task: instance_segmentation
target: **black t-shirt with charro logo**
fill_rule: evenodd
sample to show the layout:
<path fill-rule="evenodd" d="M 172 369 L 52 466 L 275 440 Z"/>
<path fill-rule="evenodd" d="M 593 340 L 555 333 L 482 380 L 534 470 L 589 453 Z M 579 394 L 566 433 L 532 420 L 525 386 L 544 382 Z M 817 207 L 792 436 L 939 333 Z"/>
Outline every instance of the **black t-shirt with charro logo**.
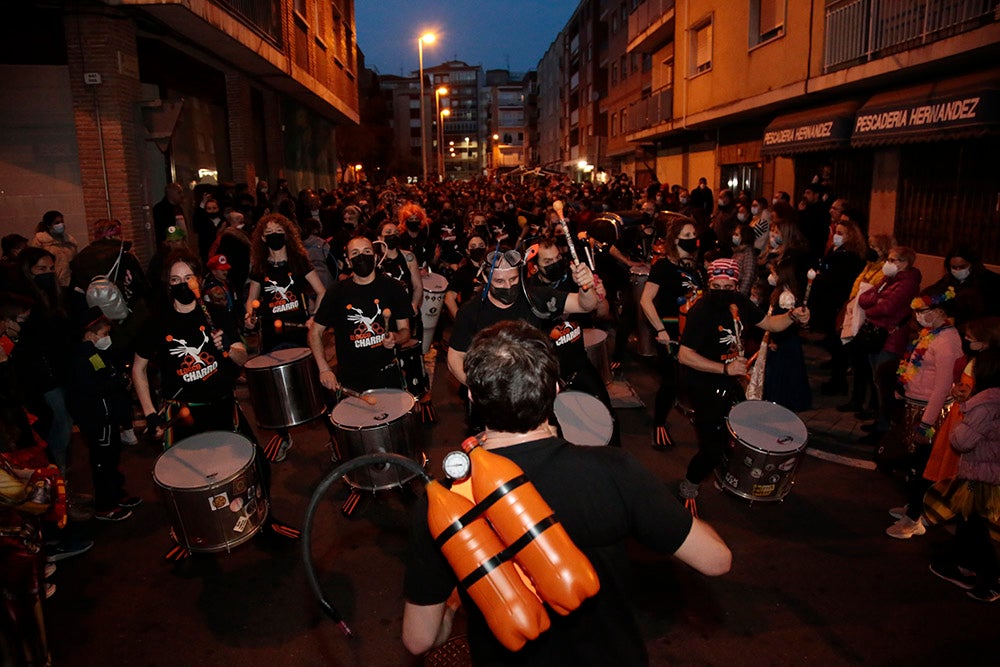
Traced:
<path fill-rule="evenodd" d="M 308 319 L 306 292 L 309 285 L 303 273 L 293 272 L 288 263 L 274 265 L 268 265 L 264 273 L 251 275 L 251 279 L 261 285 L 258 314 L 261 322 L 262 349 L 270 350 L 280 343 L 292 343 L 304 346 L 307 339 L 305 325 Z M 276 321 L 281 321 L 282 327 L 275 326 Z"/>
<path fill-rule="evenodd" d="M 137 348 L 138 355 L 157 364 L 161 373 L 162 394 L 164 398 L 193 403 L 206 403 L 232 396 L 239 367 L 213 345 L 211 330 L 200 307 L 188 313 L 179 313 L 171 307 L 167 312 L 151 320 L 140 339 Z M 223 331 L 224 347 L 239 339 L 237 327 L 227 312 L 213 305 L 207 305 L 214 325 Z"/>
<path fill-rule="evenodd" d="M 390 311 L 390 323 L 409 317 L 411 310 L 410 301 L 401 283 L 385 276 L 377 275 L 370 284 L 360 285 L 350 279 L 341 280 L 327 291 L 314 317 L 315 322 L 319 325 L 333 328 L 338 362 L 337 376 L 340 381 L 347 386 L 360 386 L 364 384 L 365 376 L 394 363 L 394 351 L 383 346 L 387 331 L 383 312 L 387 307 Z"/>
<path fill-rule="evenodd" d="M 746 342 L 745 328 L 757 325 L 766 315 L 745 296 L 735 291 L 718 292 L 710 289 L 706 296 L 698 300 L 689 312 L 685 329 L 679 342 L 712 362 L 725 362 L 739 355 L 739 346 Z M 701 385 L 712 385 L 735 380 L 716 373 L 708 373 L 686 367 L 686 378 Z M 737 306 L 738 319 L 733 315 L 730 304 Z"/>

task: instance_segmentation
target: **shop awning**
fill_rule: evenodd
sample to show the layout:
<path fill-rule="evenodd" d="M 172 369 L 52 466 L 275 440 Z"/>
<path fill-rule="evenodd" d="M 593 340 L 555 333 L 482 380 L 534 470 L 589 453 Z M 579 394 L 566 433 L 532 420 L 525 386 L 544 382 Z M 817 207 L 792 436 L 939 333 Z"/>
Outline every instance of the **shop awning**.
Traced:
<path fill-rule="evenodd" d="M 848 147 L 854 123 L 855 113 L 859 106 L 859 102 L 851 101 L 825 107 L 779 116 L 766 127 L 762 144 L 762 155 L 784 155 Z"/>
<path fill-rule="evenodd" d="M 866 146 L 955 139 L 983 136 L 1000 130 L 1000 70 L 984 74 L 975 74 L 880 94 L 873 97 L 858 111 L 851 139 L 852 146 Z"/>

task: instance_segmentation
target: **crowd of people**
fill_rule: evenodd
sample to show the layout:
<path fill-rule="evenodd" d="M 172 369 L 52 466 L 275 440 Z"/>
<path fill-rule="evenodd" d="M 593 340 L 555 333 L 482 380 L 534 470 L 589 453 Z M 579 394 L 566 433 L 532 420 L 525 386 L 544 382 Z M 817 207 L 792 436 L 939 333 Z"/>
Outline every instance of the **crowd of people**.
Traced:
<path fill-rule="evenodd" d="M 129 494 L 119 464 L 122 447 L 137 443 L 136 427 L 168 447 L 191 434 L 213 429 L 236 430 L 258 443 L 233 393 L 252 346 L 264 354 L 292 347 L 310 348 L 332 402 L 341 391 L 408 386 L 398 358 L 426 335 L 442 350 L 468 408 L 468 432 L 483 432 L 494 418 L 477 403 L 469 366 L 479 333 L 510 320 L 527 322 L 552 343 L 560 386 L 592 395 L 605 406 L 613 426 L 609 445 L 621 445 L 610 392 L 583 344 L 585 329 L 604 329 L 612 339 L 611 368 L 621 369 L 632 339 L 653 339 L 660 382 L 653 408 L 652 447 L 672 447 L 670 419 L 677 404 L 692 412 L 699 448 L 674 494 L 694 511 L 699 486 L 720 464 L 727 437 L 724 422 L 730 407 L 750 396 L 802 411 L 813 404 L 802 344 L 804 330 L 829 351 L 829 378 L 820 391 L 846 397 L 838 409 L 869 422 L 865 438 L 882 470 L 906 474 L 907 505 L 890 511 L 897 520 L 886 532 L 905 539 L 926 531 L 922 497 L 931 484 L 962 478 L 977 488 L 964 496 L 954 559 L 934 566 L 979 599 L 999 599 L 997 557 L 989 542 L 989 526 L 1000 518 L 1000 447 L 996 440 L 996 354 L 1000 354 L 1000 277 L 985 268 L 974 249 L 960 244 L 946 254 L 942 278 L 926 282 L 916 266 L 916 252 L 884 234 L 869 234 L 862 212 L 820 182 L 807 185 L 796 204 L 785 191 L 769 199 L 727 189 L 713 193 L 704 177 L 692 189 L 655 182 L 640 190 L 623 173 L 608 184 L 530 177 L 525 181 L 469 181 L 411 185 L 352 183 L 330 190 L 291 192 L 287 183 L 185 187 L 171 183 L 153 209 L 155 253 L 142 263 L 115 219 L 91 224 L 93 241 L 84 247 L 68 233 L 61 212 L 45 212 L 32 239 L 10 234 L 2 239 L 4 292 L 0 293 L 3 473 L 23 481 L 21 492 L 4 492 L 4 563 L 22 557 L 23 570 L 5 569 L 5 591 L 34 605 L 45 592 L 46 562 L 84 552 L 92 543 L 59 536 L 56 486 L 43 481 L 66 476 L 73 423 L 90 449 L 96 519 L 124 521 L 141 499 Z M 429 273 L 444 276 L 443 325 L 423 331 L 424 280 Z M 282 462 L 293 445 L 289 429 L 281 429 L 257 451 L 266 488 L 269 463 Z M 28 488 L 49 489 L 46 510 L 34 512 L 7 501 Z M 272 520 L 274 534 L 295 538 L 295 529 Z M 683 534 L 664 548 L 682 548 Z M 323 341 L 332 329 L 334 353 Z M 420 596 L 437 603 L 438 591 Z"/>

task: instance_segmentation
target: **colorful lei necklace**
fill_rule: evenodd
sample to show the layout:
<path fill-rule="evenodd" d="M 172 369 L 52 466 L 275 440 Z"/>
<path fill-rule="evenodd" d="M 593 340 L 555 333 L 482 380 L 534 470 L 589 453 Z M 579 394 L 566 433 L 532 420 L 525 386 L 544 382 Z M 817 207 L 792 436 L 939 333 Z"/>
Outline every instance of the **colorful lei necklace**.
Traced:
<path fill-rule="evenodd" d="M 942 330 L 953 326 L 953 322 L 949 319 L 939 327 L 932 329 L 923 329 L 915 342 L 910 344 L 907 350 L 907 354 L 900 363 L 897 372 L 900 384 L 904 387 L 914 379 L 922 366 L 923 359 L 933 341 Z"/>

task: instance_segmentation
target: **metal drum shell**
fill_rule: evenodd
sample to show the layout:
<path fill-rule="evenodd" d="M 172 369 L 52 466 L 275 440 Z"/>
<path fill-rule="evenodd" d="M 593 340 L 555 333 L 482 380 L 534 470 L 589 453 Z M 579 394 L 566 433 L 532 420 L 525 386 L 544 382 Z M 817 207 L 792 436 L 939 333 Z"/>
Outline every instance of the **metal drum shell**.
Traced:
<path fill-rule="evenodd" d="M 256 422 L 260 428 L 271 429 L 292 427 L 309 421 L 326 412 L 325 393 L 319 381 L 318 367 L 309 348 L 289 348 L 259 355 L 250 359 L 244 367 L 245 375 Z"/>
<path fill-rule="evenodd" d="M 416 453 L 422 450 L 419 420 L 419 406 L 413 396 L 401 390 L 393 389 L 374 389 L 363 392 L 364 396 L 406 395 L 402 402 L 409 406 L 403 413 L 395 416 L 379 410 L 378 404 L 371 407 L 358 398 L 347 398 L 331 411 L 330 419 L 337 432 L 336 444 L 340 460 L 346 461 L 362 455 L 383 452 L 395 453 L 416 460 Z M 352 488 L 374 492 L 398 487 L 417 476 L 397 466 L 386 464 L 381 467 L 370 466 L 345 475 L 345 479 Z M 348 401 L 354 402 L 349 405 L 363 411 L 370 411 L 370 417 L 363 423 L 347 423 L 342 406 Z"/>
<path fill-rule="evenodd" d="M 653 330 L 642 309 L 639 305 L 644 287 L 649 278 L 651 268 L 649 264 L 645 264 L 639 267 L 631 267 L 630 272 L 630 281 L 632 286 L 634 302 L 636 306 L 636 329 L 637 353 L 641 356 L 651 357 L 656 355 L 655 338 Z"/>
<path fill-rule="evenodd" d="M 583 330 L 584 343 L 588 357 L 600 375 L 604 383 L 608 384 L 613 381 L 608 344 L 608 337 L 606 332 L 602 330 L 593 328 L 588 328 Z"/>
<path fill-rule="evenodd" d="M 430 350 L 441 313 L 444 307 L 444 296 L 447 289 L 448 282 L 441 274 L 427 274 L 422 277 L 423 289 L 423 300 L 421 306 L 421 317 L 423 328 L 422 352 L 425 354 Z"/>
<path fill-rule="evenodd" d="M 167 518 L 179 543 L 193 552 L 211 552 L 228 551 L 252 538 L 261 528 L 269 512 L 269 502 L 259 481 L 256 464 L 256 449 L 251 442 L 239 434 L 219 431 L 199 434 L 182 440 L 158 457 L 154 466 L 153 477 L 167 513 Z"/>

